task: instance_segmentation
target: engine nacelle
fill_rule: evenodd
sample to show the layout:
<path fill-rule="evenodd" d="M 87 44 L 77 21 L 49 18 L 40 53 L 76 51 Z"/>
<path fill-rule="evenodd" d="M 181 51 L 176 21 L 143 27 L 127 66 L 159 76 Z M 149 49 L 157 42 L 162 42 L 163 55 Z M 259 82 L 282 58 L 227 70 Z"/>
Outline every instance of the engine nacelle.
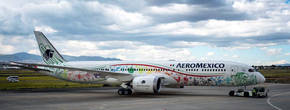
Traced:
<path fill-rule="evenodd" d="M 157 76 L 138 76 L 140 77 L 135 77 L 132 82 L 132 87 L 135 92 L 151 93 L 158 93 L 160 92 L 161 84 L 161 78 Z"/>

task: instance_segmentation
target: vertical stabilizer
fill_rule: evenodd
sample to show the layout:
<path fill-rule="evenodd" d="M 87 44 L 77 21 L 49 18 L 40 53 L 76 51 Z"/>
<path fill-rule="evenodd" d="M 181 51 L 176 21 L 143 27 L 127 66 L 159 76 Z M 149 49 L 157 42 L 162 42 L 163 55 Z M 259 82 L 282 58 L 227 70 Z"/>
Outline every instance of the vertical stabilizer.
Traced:
<path fill-rule="evenodd" d="M 56 65 L 58 65 L 64 63 L 65 61 L 64 59 L 54 47 L 45 36 L 42 32 L 36 31 L 34 31 L 35 36 L 38 43 L 38 44 L 43 61 L 47 64 Z"/>

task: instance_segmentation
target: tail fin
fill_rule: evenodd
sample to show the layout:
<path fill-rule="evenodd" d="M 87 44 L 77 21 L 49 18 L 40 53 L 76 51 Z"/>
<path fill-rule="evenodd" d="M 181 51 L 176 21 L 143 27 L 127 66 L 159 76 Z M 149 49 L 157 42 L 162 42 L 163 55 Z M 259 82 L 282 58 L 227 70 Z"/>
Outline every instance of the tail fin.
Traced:
<path fill-rule="evenodd" d="M 66 61 L 59 53 L 49 41 L 42 32 L 36 31 L 34 31 L 35 36 L 38 43 L 38 44 L 40 51 L 43 61 L 47 64 L 55 65 L 65 63 L 63 62 L 67 62 Z"/>

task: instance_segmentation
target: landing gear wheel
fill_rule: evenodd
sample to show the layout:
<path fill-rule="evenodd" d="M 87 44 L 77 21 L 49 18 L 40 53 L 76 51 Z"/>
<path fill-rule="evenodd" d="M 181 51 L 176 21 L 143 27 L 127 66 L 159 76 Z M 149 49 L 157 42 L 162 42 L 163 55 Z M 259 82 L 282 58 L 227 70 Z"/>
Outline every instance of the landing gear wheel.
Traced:
<path fill-rule="evenodd" d="M 131 89 L 127 89 L 128 93 L 128 95 L 132 95 L 132 93 L 133 93 Z"/>
<path fill-rule="evenodd" d="M 122 88 L 120 89 L 118 89 L 118 94 L 120 95 L 124 95 L 124 89 Z"/>
<path fill-rule="evenodd" d="M 252 93 L 254 97 L 257 97 L 257 95 L 254 91 L 254 93 Z"/>
<path fill-rule="evenodd" d="M 235 93 L 232 89 L 229 93 L 229 96 L 234 96 L 234 92 Z"/>
<path fill-rule="evenodd" d="M 118 94 L 121 95 L 131 95 L 132 94 L 132 90 L 130 89 L 129 89 L 122 88 L 118 89 Z"/>
<path fill-rule="evenodd" d="M 244 92 L 244 96 L 247 97 L 249 97 L 249 92 Z"/>

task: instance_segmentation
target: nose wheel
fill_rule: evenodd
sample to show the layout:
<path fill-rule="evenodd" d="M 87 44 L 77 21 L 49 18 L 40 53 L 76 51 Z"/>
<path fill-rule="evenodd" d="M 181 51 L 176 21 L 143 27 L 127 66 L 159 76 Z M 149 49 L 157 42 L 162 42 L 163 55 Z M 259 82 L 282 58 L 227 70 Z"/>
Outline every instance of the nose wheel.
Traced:
<path fill-rule="evenodd" d="M 131 89 L 121 88 L 119 89 L 118 90 L 118 94 L 121 95 L 132 95 L 132 93 L 133 93 Z"/>

